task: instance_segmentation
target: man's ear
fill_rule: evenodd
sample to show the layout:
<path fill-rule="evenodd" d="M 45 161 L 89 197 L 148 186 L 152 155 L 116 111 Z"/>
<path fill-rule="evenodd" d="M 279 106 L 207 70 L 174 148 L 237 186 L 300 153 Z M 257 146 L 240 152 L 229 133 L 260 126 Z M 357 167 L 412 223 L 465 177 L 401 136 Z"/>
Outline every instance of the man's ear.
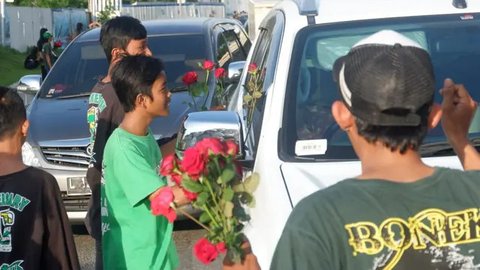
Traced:
<path fill-rule="evenodd" d="M 21 132 L 23 136 L 24 137 L 26 138 L 28 134 L 29 126 L 29 121 L 27 120 L 25 120 L 22 125 L 21 128 Z"/>
<path fill-rule="evenodd" d="M 332 115 L 339 126 L 342 130 L 349 130 L 352 126 L 354 123 L 354 118 L 353 116 L 346 106 L 342 101 L 334 101 L 331 108 L 332 114 Z"/>
<path fill-rule="evenodd" d="M 428 128 L 431 129 L 435 128 L 437 126 L 441 119 L 442 115 L 441 105 L 439 104 L 434 103 L 432 106 L 428 119 Z"/>
<path fill-rule="evenodd" d="M 111 52 L 112 58 L 111 57 L 111 62 L 114 63 L 118 62 L 125 54 L 125 53 L 122 49 L 118 48 L 113 48 Z"/>

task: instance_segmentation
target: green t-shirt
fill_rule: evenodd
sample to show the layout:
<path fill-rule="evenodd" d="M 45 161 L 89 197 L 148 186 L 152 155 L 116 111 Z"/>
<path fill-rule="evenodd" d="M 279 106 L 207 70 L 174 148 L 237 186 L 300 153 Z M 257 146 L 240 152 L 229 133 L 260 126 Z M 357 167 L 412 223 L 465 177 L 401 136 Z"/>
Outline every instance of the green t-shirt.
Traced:
<path fill-rule="evenodd" d="M 105 149 L 103 163 L 103 173 L 101 189 L 101 199 L 102 233 L 104 269 L 175 269 L 178 265 L 178 258 L 172 236 L 173 226 L 165 217 L 152 215 L 148 196 L 157 189 L 166 185 L 166 180 L 158 174 L 158 169 L 161 159 L 161 154 L 157 144 L 150 131 L 147 136 L 137 136 L 117 127 L 108 139 Z"/>
<path fill-rule="evenodd" d="M 432 176 L 410 183 L 398 183 L 382 180 L 369 180 L 347 179 L 329 188 L 317 192 L 304 199 L 295 207 L 288 220 L 276 248 L 270 269 L 300 270 L 379 269 L 480 269 L 480 171 L 465 172 L 443 168 L 437 168 Z"/>

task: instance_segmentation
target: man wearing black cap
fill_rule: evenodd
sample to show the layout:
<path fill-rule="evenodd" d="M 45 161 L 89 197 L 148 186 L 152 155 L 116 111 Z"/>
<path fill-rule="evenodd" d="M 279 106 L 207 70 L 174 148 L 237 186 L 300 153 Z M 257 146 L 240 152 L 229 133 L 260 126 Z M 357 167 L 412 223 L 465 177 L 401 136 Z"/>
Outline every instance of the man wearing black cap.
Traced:
<path fill-rule="evenodd" d="M 271 269 L 427 269 L 480 269 L 480 171 L 464 171 L 428 166 L 422 162 L 418 149 L 429 128 L 435 127 L 441 118 L 441 107 L 432 103 L 435 89 L 433 70 L 429 55 L 419 44 L 394 31 L 384 30 L 367 37 L 355 45 L 346 56 L 337 61 L 333 70 L 343 100 L 334 102 L 331 112 L 339 126 L 346 132 L 361 163 L 362 175 L 340 182 L 305 198 L 295 207 L 286 224 L 274 254 Z M 467 139 L 468 129 L 477 105 L 461 85 L 456 85 L 450 80 L 446 80 L 442 93 L 444 100 L 442 107 L 444 111 L 443 126 L 451 144 L 459 156 L 465 170 L 480 170 L 480 156 Z"/>

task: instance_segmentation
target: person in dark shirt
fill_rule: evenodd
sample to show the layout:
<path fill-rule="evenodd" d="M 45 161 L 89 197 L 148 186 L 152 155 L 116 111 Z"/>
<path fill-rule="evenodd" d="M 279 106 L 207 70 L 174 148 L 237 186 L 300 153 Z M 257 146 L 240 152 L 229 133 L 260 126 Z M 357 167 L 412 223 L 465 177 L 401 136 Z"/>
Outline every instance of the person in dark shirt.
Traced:
<path fill-rule="evenodd" d="M 40 65 L 41 69 L 42 76 L 42 80 L 44 80 L 48 72 L 47 68 L 46 67 L 46 63 L 43 57 L 42 50 L 44 43 L 45 43 L 49 40 L 44 38 L 43 34 L 49 30 L 46 28 L 41 28 L 39 34 L 39 38 L 37 41 L 36 47 L 36 51 L 37 53 L 36 58 Z"/>
<path fill-rule="evenodd" d="M 435 84 L 432 64 L 428 52 L 416 42 L 394 31 L 383 30 L 361 40 L 352 47 L 348 54 L 335 62 L 333 71 L 342 99 L 332 104 L 332 113 L 339 127 L 346 132 L 361 163 L 361 174 L 314 193 L 300 201 L 294 208 L 286 223 L 273 255 L 270 269 L 300 270 L 321 269 L 335 270 L 364 269 L 477 269 L 480 262 L 480 238 L 478 234 L 478 220 L 480 204 L 480 155 L 468 138 L 468 130 L 478 106 L 462 85 L 456 84 L 450 79 L 445 80 L 441 93 L 443 97 L 442 107 L 433 103 Z M 418 150 L 429 128 L 435 127 L 441 119 L 445 135 L 458 156 L 465 171 L 430 166 L 424 163 Z M 250 253 L 244 265 L 224 266 L 224 270 L 259 269 Z"/>
<path fill-rule="evenodd" d="M 444 97 L 444 128 L 450 142 L 462 162 L 465 171 L 430 166 L 421 159 L 419 148 L 429 128 L 435 127 L 441 118 L 441 107 L 433 103 L 435 83 L 432 63 L 428 52 L 415 41 L 392 30 L 382 30 L 356 43 L 346 56 L 336 61 L 334 71 L 342 99 L 333 103 L 332 114 L 341 129 L 346 132 L 361 163 L 361 174 L 316 192 L 300 201 L 292 211 L 280 237 L 272 260 L 271 269 L 343 269 L 477 269 L 480 262 L 480 236 L 465 231 L 478 231 L 478 220 L 480 201 L 480 163 L 478 153 L 468 139 L 468 130 L 476 109 L 476 104 L 461 85 L 457 85 L 450 79 L 445 80 L 442 92 Z"/>
<path fill-rule="evenodd" d="M 92 154 L 87 174 L 87 181 L 92 191 L 92 195 L 89 201 L 89 207 L 85 224 L 91 236 L 95 239 L 96 249 L 96 269 L 102 269 L 102 251 L 101 239 L 102 233 L 101 226 L 100 203 L 100 184 L 102 169 L 103 154 L 105 145 L 112 132 L 118 127 L 124 116 L 124 110 L 115 92 L 111 83 L 111 71 L 116 64 L 126 55 L 142 55 L 151 56 L 152 54 L 148 46 L 146 29 L 137 18 L 126 16 L 119 16 L 108 21 L 102 25 L 100 36 L 100 42 L 103 48 L 109 63 L 109 70 L 107 75 L 93 87 L 89 100 L 87 115 L 87 121 L 89 126 L 90 138 L 89 150 Z"/>
<path fill-rule="evenodd" d="M 15 91 L 4 87 L 0 87 L 0 269 L 63 269 L 80 269 L 79 263 L 70 225 L 62 202 L 58 185 L 53 176 L 39 169 L 25 166 L 22 160 L 22 146 L 26 138 L 29 125 L 22 99 Z"/>

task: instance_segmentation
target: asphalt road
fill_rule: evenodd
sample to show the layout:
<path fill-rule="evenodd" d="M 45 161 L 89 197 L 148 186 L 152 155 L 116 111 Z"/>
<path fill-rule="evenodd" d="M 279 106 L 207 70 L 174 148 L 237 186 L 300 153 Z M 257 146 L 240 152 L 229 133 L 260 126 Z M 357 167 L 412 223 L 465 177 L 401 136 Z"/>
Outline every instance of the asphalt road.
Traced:
<path fill-rule="evenodd" d="M 207 266 L 197 261 L 192 252 L 193 245 L 199 238 L 203 236 L 204 232 L 203 230 L 197 229 L 185 228 L 185 226 L 192 226 L 180 224 L 174 232 L 174 238 L 180 260 L 180 267 L 177 269 L 186 270 L 216 270 L 221 269 L 221 264 L 222 258 L 218 258 L 215 262 Z M 92 239 L 86 231 L 84 226 L 77 225 L 73 227 L 75 241 L 82 270 L 94 270 L 94 243 Z"/>

